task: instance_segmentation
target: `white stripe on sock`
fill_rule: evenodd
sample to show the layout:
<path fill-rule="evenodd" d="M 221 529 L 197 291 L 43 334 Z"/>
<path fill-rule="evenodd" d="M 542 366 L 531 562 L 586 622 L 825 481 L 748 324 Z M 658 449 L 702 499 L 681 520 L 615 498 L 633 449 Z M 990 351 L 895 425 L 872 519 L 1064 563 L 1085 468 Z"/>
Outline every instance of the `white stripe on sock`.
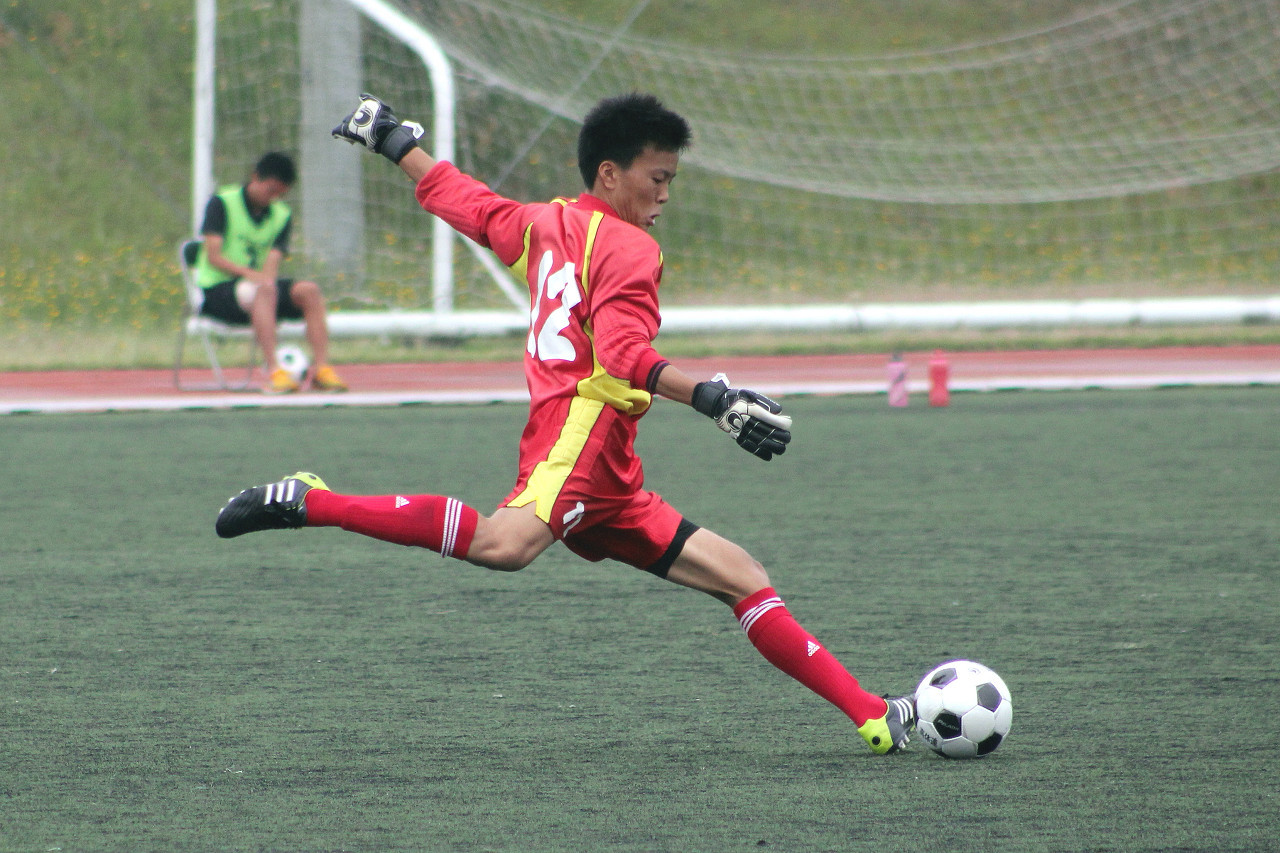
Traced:
<path fill-rule="evenodd" d="M 441 551 L 442 556 L 448 557 L 452 555 L 456 544 L 461 512 L 461 503 L 455 499 L 449 497 L 446 501 Z"/>
<path fill-rule="evenodd" d="M 758 619 L 770 610 L 781 607 L 786 607 L 781 598 L 776 596 L 767 599 L 744 613 L 742 615 L 739 620 L 744 631 L 749 631 Z"/>

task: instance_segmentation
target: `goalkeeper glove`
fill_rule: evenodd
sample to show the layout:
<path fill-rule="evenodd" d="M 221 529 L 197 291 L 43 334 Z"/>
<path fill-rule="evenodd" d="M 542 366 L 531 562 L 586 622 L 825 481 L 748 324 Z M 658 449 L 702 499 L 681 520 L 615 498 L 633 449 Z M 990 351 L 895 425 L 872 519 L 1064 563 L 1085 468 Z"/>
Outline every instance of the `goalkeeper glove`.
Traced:
<path fill-rule="evenodd" d="M 332 134 L 335 138 L 344 139 L 353 144 L 362 144 L 374 153 L 379 153 L 397 165 L 410 150 L 417 146 L 417 142 L 424 132 L 423 126 L 413 121 L 400 122 L 393 113 L 390 107 L 371 94 L 362 94 L 360 104 L 333 129 Z"/>
<path fill-rule="evenodd" d="M 729 387 L 727 377 L 722 373 L 716 375 L 711 381 L 698 383 L 694 390 L 692 404 L 695 410 L 713 419 L 718 426 L 736 440 L 739 446 L 763 460 L 769 461 L 773 455 L 782 455 L 791 438 L 790 429 L 792 417 L 781 414 L 781 406 L 770 398 L 749 390 Z"/>

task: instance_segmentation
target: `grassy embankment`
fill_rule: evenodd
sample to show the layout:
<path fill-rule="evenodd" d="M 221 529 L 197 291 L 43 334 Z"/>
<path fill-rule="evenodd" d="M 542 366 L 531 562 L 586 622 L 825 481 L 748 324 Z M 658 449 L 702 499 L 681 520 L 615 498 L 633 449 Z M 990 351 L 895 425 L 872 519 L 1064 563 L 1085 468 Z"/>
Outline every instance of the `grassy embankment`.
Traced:
<path fill-rule="evenodd" d="M 189 191 L 192 5 L 188 0 L 149 0 L 138 7 L 115 0 L 75 9 L 10 0 L 0 6 L 0 76 L 31 120 L 30 131 L 10 134 L 0 174 L 0 369 L 168 365 L 182 302 L 173 246 L 189 230 Z M 859 26 L 836 25 L 848 18 L 848 4 L 808 0 L 791 14 L 777 17 L 762 3 L 754 14 L 731 0 L 714 0 L 689 9 L 686 4 L 655 4 L 636 22 L 635 31 L 649 36 L 713 39 L 718 46 L 778 53 L 861 53 L 916 49 L 992 37 L 993 20 L 1006 32 L 1020 31 L 1070 15 L 1075 4 L 1062 0 L 1046 3 L 999 0 L 962 6 L 930 0 L 858 3 Z M 1180 329 L 1031 330 L 984 332 L 747 336 L 668 340 L 663 347 L 675 356 L 742 348 L 770 352 L 1012 347 L 1045 347 L 1175 343 L 1276 342 L 1280 333 L 1270 327 Z M 521 351 L 518 339 L 426 346 L 410 341 L 339 341 L 334 348 L 337 361 L 512 357 Z M 591 3 L 592 21 L 604 26 L 625 16 L 630 2 Z M 542 5 L 567 14 L 586 15 L 586 4 L 573 0 L 544 0 Z M 1019 298 L 1017 285 L 992 292 L 992 298 Z M 893 301 L 893 293 L 870 294 L 866 301 Z"/>

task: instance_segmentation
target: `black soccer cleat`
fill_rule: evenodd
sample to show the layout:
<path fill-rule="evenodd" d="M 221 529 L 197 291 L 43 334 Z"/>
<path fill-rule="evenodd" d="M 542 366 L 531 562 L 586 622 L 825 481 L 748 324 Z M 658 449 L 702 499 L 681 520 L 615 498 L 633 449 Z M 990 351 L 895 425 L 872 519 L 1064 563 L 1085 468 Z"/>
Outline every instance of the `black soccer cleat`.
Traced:
<path fill-rule="evenodd" d="M 230 499 L 220 511 L 215 524 L 218 537 L 231 538 L 253 532 L 274 529 L 295 529 L 304 526 L 306 521 L 305 495 L 313 489 L 329 490 L 327 486 L 316 474 L 299 472 L 278 482 L 246 489 Z"/>

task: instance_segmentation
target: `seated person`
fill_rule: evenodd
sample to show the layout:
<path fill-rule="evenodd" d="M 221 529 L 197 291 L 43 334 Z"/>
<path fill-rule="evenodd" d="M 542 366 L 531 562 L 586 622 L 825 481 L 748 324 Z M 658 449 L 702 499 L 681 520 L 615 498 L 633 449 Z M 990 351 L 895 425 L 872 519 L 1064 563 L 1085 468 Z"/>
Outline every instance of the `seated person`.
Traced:
<path fill-rule="evenodd" d="M 299 390 L 299 383 L 276 361 L 276 327 L 279 319 L 303 319 L 313 360 L 312 387 L 323 391 L 344 391 L 348 388 L 328 362 L 328 335 L 324 298 L 316 282 L 279 278 L 280 264 L 287 253 L 291 227 L 291 210 L 282 199 L 296 181 L 296 167 L 287 154 L 271 151 L 258 161 L 246 185 L 224 187 L 208 201 L 201 230 L 203 246 L 196 264 L 197 280 L 205 294 L 201 313 L 232 324 L 250 324 L 267 361 L 269 380 L 264 390 L 268 393 L 287 393 Z"/>

